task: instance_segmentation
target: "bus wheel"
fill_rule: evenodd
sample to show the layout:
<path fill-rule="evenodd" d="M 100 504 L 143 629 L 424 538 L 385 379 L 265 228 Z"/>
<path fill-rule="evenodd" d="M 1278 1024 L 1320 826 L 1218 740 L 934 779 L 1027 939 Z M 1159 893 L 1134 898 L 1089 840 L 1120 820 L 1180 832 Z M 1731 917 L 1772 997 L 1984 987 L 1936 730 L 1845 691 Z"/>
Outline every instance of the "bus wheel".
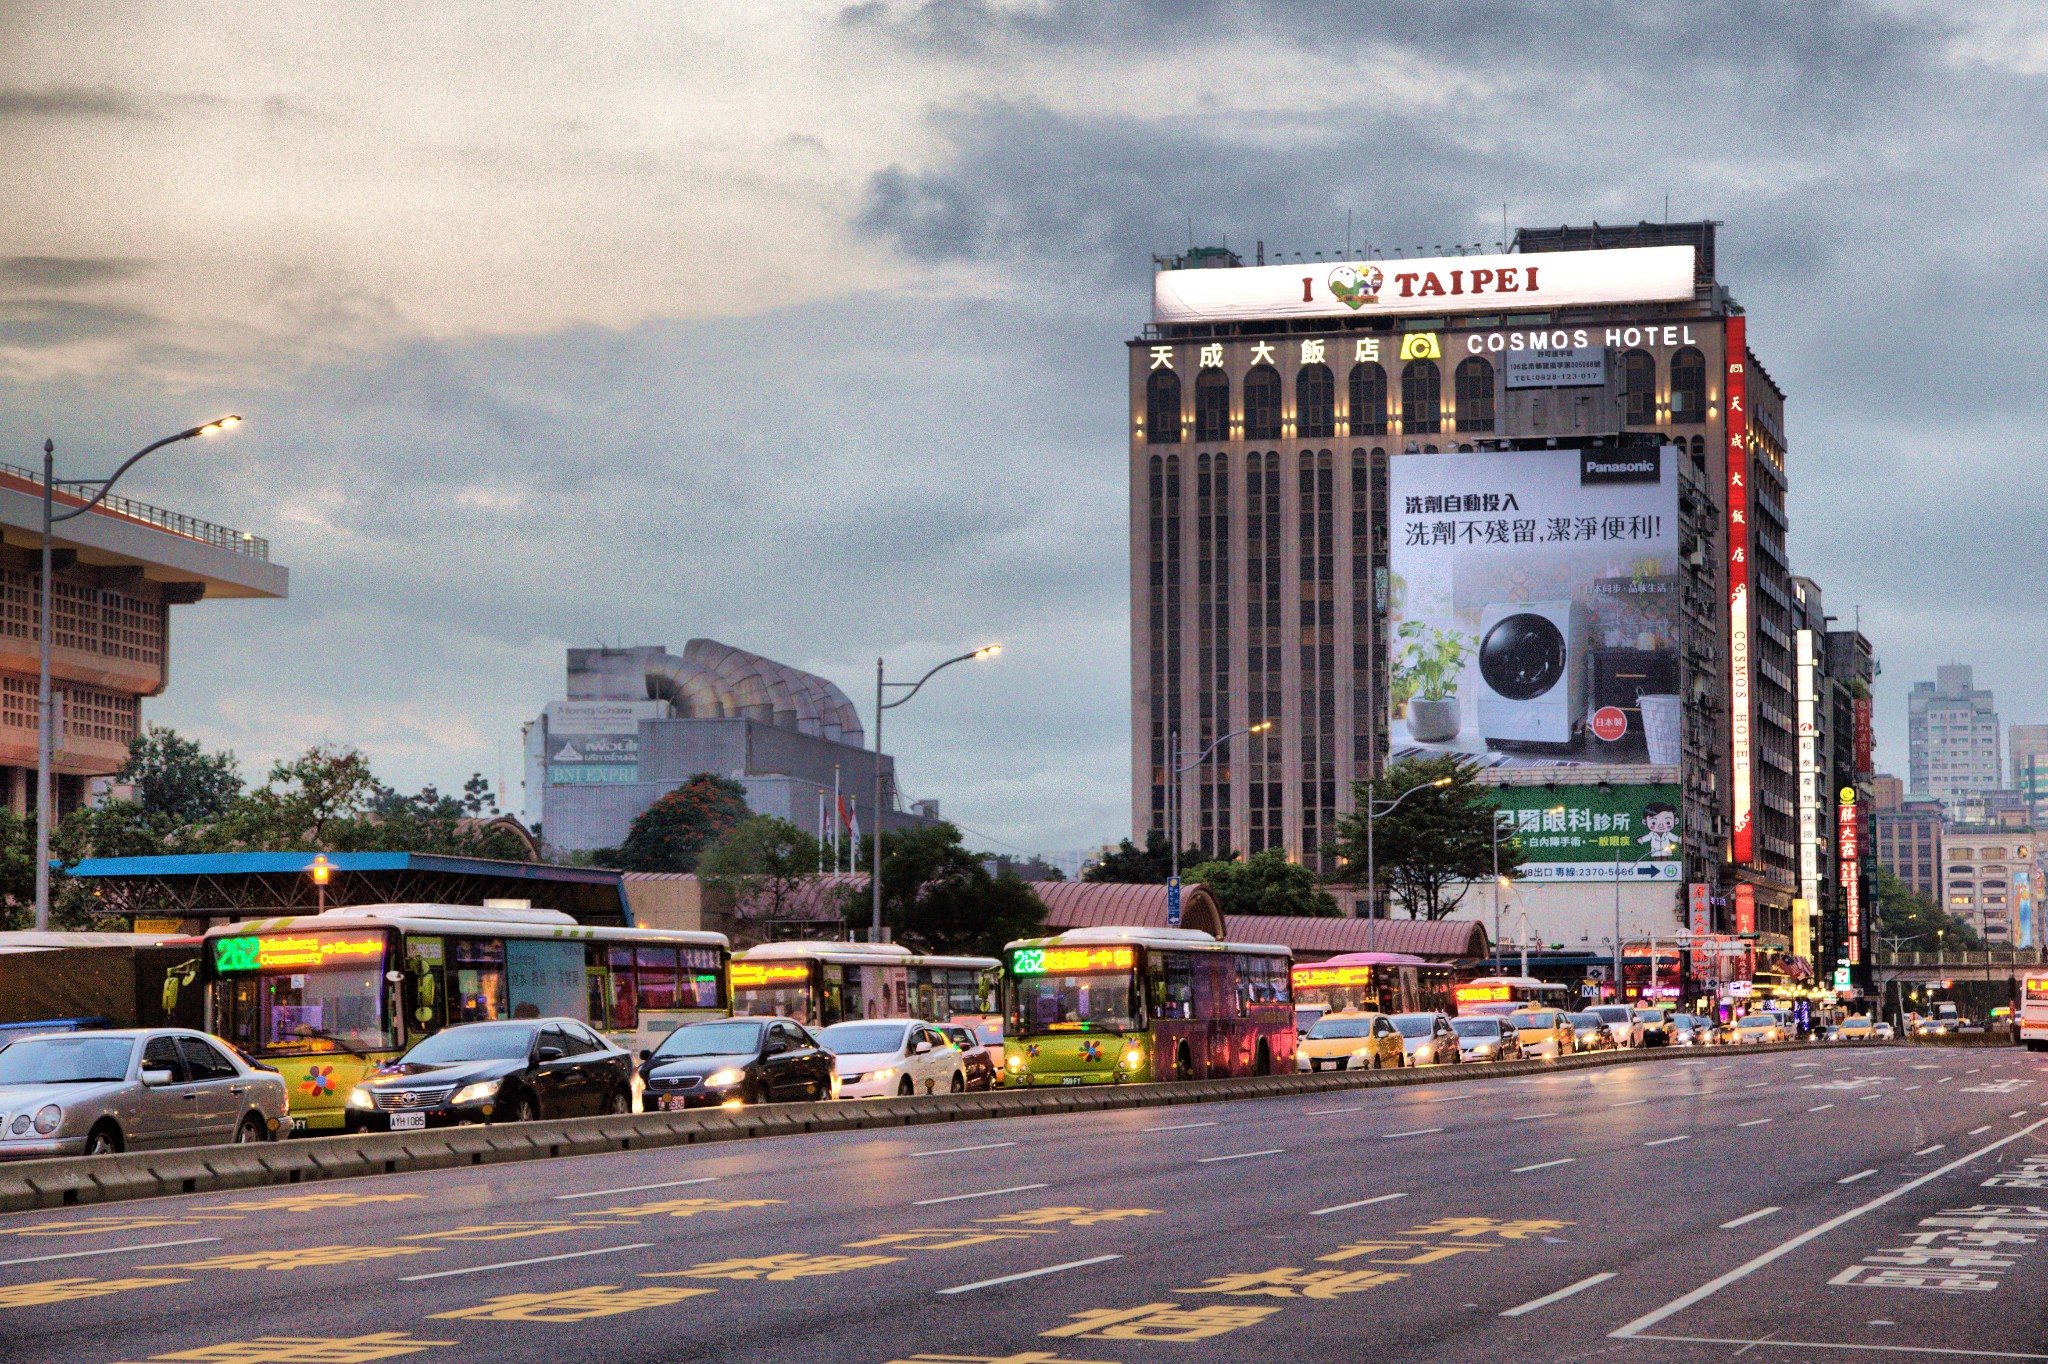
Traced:
<path fill-rule="evenodd" d="M 1271 1058 L 1268 1045 L 1262 1038 L 1257 1045 L 1254 1064 L 1254 1074 L 1263 1077 L 1271 1074 Z"/>
<path fill-rule="evenodd" d="M 1183 1042 L 1176 1049 L 1174 1065 L 1174 1078 L 1178 1081 L 1185 1081 L 1194 1079 L 1194 1069 L 1191 1054 L 1187 1044 Z"/>

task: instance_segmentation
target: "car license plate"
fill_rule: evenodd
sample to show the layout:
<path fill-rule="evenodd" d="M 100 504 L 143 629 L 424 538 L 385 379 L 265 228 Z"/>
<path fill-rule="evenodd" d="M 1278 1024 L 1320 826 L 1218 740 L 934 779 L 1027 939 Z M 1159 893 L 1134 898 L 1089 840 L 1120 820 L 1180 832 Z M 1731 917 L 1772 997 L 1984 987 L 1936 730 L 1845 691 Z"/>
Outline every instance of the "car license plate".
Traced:
<path fill-rule="evenodd" d="M 308 1130 L 308 1121 L 303 1117 L 291 1117 L 290 1122 L 291 1130 L 296 1133 L 304 1132 Z"/>
<path fill-rule="evenodd" d="M 684 1096 L 666 1095 L 659 1098 L 660 1108 L 664 1111 L 681 1111 L 687 1108 L 687 1101 Z"/>
<path fill-rule="evenodd" d="M 1067 1076 L 1062 1078 L 1062 1085 L 1077 1085 L 1085 1083 L 1085 1077 L 1081 1076 Z"/>
<path fill-rule="evenodd" d="M 408 1130 L 423 1130 L 426 1125 L 426 1113 L 395 1113 L 390 1116 L 390 1126 L 393 1131 Z"/>
<path fill-rule="evenodd" d="M 1312 1069 L 1315 1071 L 1321 1071 L 1327 1068 L 1331 1063 L 1321 1060 L 1312 1060 Z"/>

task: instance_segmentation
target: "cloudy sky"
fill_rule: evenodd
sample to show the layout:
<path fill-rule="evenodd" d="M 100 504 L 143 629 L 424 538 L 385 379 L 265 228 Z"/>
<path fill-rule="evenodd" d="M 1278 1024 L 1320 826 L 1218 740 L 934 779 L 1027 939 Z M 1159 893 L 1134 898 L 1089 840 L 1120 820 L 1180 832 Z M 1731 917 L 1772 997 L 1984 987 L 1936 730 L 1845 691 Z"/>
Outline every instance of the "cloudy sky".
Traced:
<path fill-rule="evenodd" d="M 1146 318 L 1150 255 L 1198 240 L 1339 253 L 1345 237 L 1406 246 L 1495 241 L 1512 224 L 1708 215 L 1724 221 L 1719 270 L 1751 315 L 1752 342 L 1789 397 L 1794 560 L 1879 649 L 1882 761 L 1903 769 L 1904 691 L 1941 661 L 1972 661 L 2009 722 L 2048 720 L 2043 428 L 2048 19 L 2027 3 L 1206 3 L 524 4 L 0 4 L 0 460 L 27 464 L 48 434 L 73 472 L 100 471 L 149 438 L 231 409 L 250 418 L 230 439 L 159 455 L 123 491 L 268 536 L 294 581 L 287 603 L 210 603 L 176 612 L 171 689 L 147 715 L 239 753 L 251 770 L 318 739 L 357 743 L 402 787 L 505 772 L 517 801 L 519 724 L 560 691 L 565 646 L 716 638 L 826 674 L 861 699 L 878 652 L 900 671 L 1000 638 L 1001 661 L 951 674 L 890 721 L 904 781 L 999 849 L 1074 849 L 1128 832 L 1123 343 Z"/>

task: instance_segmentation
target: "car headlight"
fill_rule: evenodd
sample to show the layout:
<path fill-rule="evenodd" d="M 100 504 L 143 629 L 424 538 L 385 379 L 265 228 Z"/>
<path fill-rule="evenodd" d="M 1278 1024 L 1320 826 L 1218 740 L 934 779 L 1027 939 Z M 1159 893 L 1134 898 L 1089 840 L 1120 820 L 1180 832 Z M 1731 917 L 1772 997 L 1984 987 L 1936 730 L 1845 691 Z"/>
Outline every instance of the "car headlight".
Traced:
<path fill-rule="evenodd" d="M 362 1086 L 356 1086 L 351 1089 L 346 1100 L 346 1106 L 350 1108 L 368 1110 L 374 1107 L 373 1099 L 370 1091 Z"/>
<path fill-rule="evenodd" d="M 1482 1055 L 1492 1054 L 1496 1047 L 1492 1044 L 1483 1043 L 1476 1045 L 1473 1049 L 1475 1054 Z"/>
<path fill-rule="evenodd" d="M 9 1129 L 12 1134 L 17 1136 L 27 1134 L 31 1124 L 31 1117 L 25 1111 L 14 1118 Z"/>
<path fill-rule="evenodd" d="M 706 1077 L 705 1083 L 708 1088 L 720 1088 L 740 1084 L 745 1078 L 743 1069 L 728 1067 L 715 1071 Z"/>
<path fill-rule="evenodd" d="M 54 1132 L 61 1123 L 63 1112 L 60 1106 L 53 1103 L 44 1106 L 34 1114 L 33 1125 L 38 1133 L 46 1136 Z"/>
<path fill-rule="evenodd" d="M 498 1092 L 502 1083 L 501 1078 L 465 1086 L 458 1090 L 451 1099 L 451 1103 L 459 1105 L 484 1101 L 494 1097 Z"/>
<path fill-rule="evenodd" d="M 870 1073 L 867 1078 L 872 1081 L 884 1081 L 894 1078 L 897 1073 L 897 1069 L 893 1067 L 885 1067 Z"/>

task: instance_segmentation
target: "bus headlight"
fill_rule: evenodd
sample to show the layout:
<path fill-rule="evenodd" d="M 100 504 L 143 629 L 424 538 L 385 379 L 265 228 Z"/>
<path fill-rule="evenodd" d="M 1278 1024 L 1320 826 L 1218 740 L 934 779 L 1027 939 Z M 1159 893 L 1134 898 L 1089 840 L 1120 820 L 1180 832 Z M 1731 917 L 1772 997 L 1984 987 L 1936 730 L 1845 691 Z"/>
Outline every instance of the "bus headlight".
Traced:
<path fill-rule="evenodd" d="M 1143 1064 L 1143 1055 L 1140 1048 L 1133 1046 L 1124 1051 L 1121 1056 L 1119 1062 L 1120 1067 L 1127 1070 L 1135 1070 Z"/>
<path fill-rule="evenodd" d="M 374 1107 L 372 1096 L 369 1090 L 361 1086 L 356 1086 L 351 1089 L 347 1097 L 346 1104 L 348 1108 L 368 1110 Z"/>
<path fill-rule="evenodd" d="M 1010 1070 L 1015 1071 L 1021 1070 L 1023 1066 L 1022 1059 L 1014 1055 L 1007 1056 L 1007 1065 Z"/>
<path fill-rule="evenodd" d="M 485 1101 L 494 1097 L 500 1089 L 502 1080 L 491 1080 L 468 1085 L 458 1090 L 452 1097 L 451 1104 L 460 1105 Z"/>
<path fill-rule="evenodd" d="M 48 1104 L 37 1111 L 34 1117 L 33 1124 L 37 1133 L 47 1136 L 56 1130 L 62 1119 L 62 1108 L 55 1104 Z"/>

